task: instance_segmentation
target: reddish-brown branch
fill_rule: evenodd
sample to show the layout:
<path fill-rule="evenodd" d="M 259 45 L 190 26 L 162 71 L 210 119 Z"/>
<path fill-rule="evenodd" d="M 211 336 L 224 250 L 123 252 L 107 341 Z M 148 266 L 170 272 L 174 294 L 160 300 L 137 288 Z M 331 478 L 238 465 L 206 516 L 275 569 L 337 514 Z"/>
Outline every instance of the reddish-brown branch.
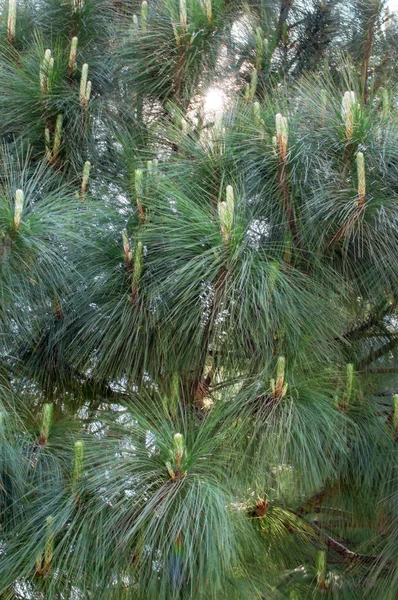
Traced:
<path fill-rule="evenodd" d="M 285 158 L 281 158 L 279 170 L 279 182 L 280 188 L 283 204 L 283 208 L 288 221 L 288 225 L 292 236 L 293 242 L 299 250 L 302 246 L 301 241 L 299 233 L 297 226 L 295 210 L 290 197 L 289 189 L 287 181 L 287 170 Z"/>

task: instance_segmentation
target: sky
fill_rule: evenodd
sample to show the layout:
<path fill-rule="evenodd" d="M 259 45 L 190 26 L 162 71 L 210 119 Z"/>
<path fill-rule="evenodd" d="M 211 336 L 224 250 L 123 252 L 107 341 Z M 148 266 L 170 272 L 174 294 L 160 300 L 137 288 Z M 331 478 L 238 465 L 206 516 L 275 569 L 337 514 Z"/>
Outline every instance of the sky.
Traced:
<path fill-rule="evenodd" d="M 389 0 L 389 6 L 391 11 L 398 11 L 398 0 Z"/>

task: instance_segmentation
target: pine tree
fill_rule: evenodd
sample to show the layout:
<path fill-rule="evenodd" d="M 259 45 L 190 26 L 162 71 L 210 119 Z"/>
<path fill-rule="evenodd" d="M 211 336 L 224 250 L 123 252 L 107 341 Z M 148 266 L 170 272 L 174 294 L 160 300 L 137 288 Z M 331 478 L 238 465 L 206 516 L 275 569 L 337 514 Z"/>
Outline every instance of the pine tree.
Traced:
<path fill-rule="evenodd" d="M 0 485 L 0 599 L 271 600 L 321 598 L 394 600 L 398 594 L 398 387 L 398 109 L 398 20 L 383 0 L 228 0 L 3 0 L 0 21 Z"/>

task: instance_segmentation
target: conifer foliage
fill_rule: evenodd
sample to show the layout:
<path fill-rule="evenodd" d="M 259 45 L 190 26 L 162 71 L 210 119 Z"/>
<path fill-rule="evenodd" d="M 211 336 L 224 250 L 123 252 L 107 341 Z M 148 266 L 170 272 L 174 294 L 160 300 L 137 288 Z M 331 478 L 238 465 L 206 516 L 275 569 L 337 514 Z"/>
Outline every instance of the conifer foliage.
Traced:
<path fill-rule="evenodd" d="M 66 0 L 2 0 L 0 24 L 0 596 L 3 600 L 219 600 L 396 599 L 398 595 L 398 100 L 398 20 L 384 0 Z"/>

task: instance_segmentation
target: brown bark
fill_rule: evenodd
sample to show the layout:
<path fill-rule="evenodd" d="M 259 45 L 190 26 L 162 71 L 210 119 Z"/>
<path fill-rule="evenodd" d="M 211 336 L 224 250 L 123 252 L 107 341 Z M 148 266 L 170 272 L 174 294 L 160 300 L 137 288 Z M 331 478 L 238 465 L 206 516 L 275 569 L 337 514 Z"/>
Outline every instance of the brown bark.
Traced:
<path fill-rule="evenodd" d="M 288 223 L 289 228 L 292 236 L 293 242 L 297 249 L 301 249 L 302 245 L 299 233 L 297 226 L 295 210 L 291 199 L 287 179 L 287 167 L 285 159 L 281 157 L 281 161 L 279 171 L 279 184 L 283 203 L 283 207 Z"/>

